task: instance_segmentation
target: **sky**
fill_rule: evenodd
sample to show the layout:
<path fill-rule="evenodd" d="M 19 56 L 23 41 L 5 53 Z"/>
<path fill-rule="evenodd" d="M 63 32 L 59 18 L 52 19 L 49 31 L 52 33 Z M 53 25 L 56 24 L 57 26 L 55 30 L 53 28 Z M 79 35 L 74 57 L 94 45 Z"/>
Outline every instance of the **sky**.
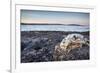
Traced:
<path fill-rule="evenodd" d="M 21 10 L 21 23 L 42 23 L 57 24 L 74 24 L 85 25 L 89 25 L 89 13 L 75 12 L 64 12 L 50 11 L 46 11 L 32 10 Z"/>

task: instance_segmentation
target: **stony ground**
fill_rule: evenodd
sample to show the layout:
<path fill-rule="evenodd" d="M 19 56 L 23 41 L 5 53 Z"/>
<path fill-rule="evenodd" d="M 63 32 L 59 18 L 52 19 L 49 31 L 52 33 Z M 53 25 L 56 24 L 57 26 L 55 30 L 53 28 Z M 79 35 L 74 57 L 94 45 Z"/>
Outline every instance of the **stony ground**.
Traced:
<path fill-rule="evenodd" d="M 66 36 L 71 33 L 78 33 L 80 32 L 64 32 L 52 31 L 54 32 L 46 31 L 39 31 L 41 32 L 37 31 L 21 31 L 21 63 L 37 62 L 41 62 L 56 61 L 53 59 L 54 49 L 56 44 L 60 43 L 62 39 Z M 85 60 L 89 59 L 89 46 L 84 45 L 82 48 L 78 49 L 71 50 L 67 56 L 63 59 L 63 61 L 74 60 Z M 89 39 L 89 32 L 82 32 L 84 33 L 80 33 L 81 34 L 85 36 L 85 37 Z"/>

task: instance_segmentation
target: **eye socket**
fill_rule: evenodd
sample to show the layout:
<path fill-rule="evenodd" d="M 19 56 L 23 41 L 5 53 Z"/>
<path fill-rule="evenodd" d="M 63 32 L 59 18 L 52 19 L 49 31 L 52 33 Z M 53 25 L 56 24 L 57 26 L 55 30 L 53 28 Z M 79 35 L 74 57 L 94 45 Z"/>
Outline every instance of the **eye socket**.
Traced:
<path fill-rule="evenodd" d="M 65 43 L 65 41 L 62 42 Z"/>

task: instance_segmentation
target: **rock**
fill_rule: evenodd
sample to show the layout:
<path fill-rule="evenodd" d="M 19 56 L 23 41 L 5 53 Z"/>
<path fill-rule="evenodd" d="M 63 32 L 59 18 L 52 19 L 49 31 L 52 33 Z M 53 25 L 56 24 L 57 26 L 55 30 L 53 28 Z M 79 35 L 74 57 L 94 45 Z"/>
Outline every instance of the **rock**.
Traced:
<path fill-rule="evenodd" d="M 36 31 L 38 32 L 33 31 L 29 32 L 25 31 L 24 34 L 21 30 L 22 35 L 21 33 L 21 63 L 25 63 L 36 62 L 41 62 L 56 61 L 61 61 L 76 60 L 85 60 L 89 59 L 89 46 L 85 45 L 84 44 L 81 48 L 71 49 L 69 53 L 64 52 L 64 51 L 59 53 L 55 52 L 55 46 L 61 42 L 64 37 L 65 36 L 66 36 L 70 33 L 72 32 L 67 33 L 69 32 L 49 32 L 51 31 L 46 32 L 40 31 L 42 32 L 38 31 L 40 32 Z M 87 36 L 85 37 L 89 38 L 89 34 L 87 33 L 82 35 Z M 54 55 L 57 58 L 55 59 L 54 60 Z"/>
<path fill-rule="evenodd" d="M 55 48 L 54 54 L 53 55 L 53 59 L 56 61 L 61 61 L 74 60 L 85 60 L 89 59 L 89 46 L 85 45 L 83 47 L 79 48 L 72 49 L 68 52 L 67 50 L 63 50 L 58 43 Z"/>
<path fill-rule="evenodd" d="M 41 47 L 48 45 L 46 43 L 48 40 L 48 38 L 43 38 L 39 37 L 39 38 L 32 39 L 31 42 L 31 44 L 30 42 L 24 50 L 31 49 L 36 49 L 37 50 L 43 48 Z"/>
<path fill-rule="evenodd" d="M 49 44 L 49 42 L 48 38 L 42 38 L 38 37 L 40 38 L 31 39 L 33 40 L 29 43 L 28 44 L 22 52 L 21 58 L 22 57 L 21 61 L 22 63 L 33 62 L 39 62 L 48 61 L 52 61 L 53 57 L 52 59 L 52 54 L 53 54 L 51 50 L 51 49 L 48 48 Z M 48 42 L 48 43 L 47 44 L 47 42 Z"/>
<path fill-rule="evenodd" d="M 32 42 L 30 38 L 25 38 L 27 39 L 22 39 L 21 42 L 21 51 L 23 51 L 28 45 L 29 47 L 30 42 L 31 44 Z"/>
<path fill-rule="evenodd" d="M 64 50 L 69 50 L 70 51 L 72 49 L 81 48 L 83 44 L 90 46 L 89 45 L 88 39 L 83 36 L 85 35 L 74 33 L 72 34 L 68 34 L 60 43 L 60 47 Z"/>

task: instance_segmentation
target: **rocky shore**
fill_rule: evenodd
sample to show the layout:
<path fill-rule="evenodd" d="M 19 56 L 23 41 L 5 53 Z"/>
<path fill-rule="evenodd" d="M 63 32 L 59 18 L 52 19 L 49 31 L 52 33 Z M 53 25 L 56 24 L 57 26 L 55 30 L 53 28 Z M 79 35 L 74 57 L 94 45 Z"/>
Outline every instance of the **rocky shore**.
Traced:
<path fill-rule="evenodd" d="M 60 43 L 62 39 L 66 36 L 71 33 L 78 33 L 84 35 L 88 40 L 89 38 L 89 32 L 69 32 L 53 31 L 21 31 L 21 63 L 37 62 L 41 62 L 56 61 L 60 61 L 58 60 L 54 60 L 53 56 L 55 47 L 56 44 Z M 75 60 L 88 60 L 89 58 L 89 46 L 84 45 L 81 49 L 77 49 L 71 50 L 68 54 L 62 61 Z"/>

